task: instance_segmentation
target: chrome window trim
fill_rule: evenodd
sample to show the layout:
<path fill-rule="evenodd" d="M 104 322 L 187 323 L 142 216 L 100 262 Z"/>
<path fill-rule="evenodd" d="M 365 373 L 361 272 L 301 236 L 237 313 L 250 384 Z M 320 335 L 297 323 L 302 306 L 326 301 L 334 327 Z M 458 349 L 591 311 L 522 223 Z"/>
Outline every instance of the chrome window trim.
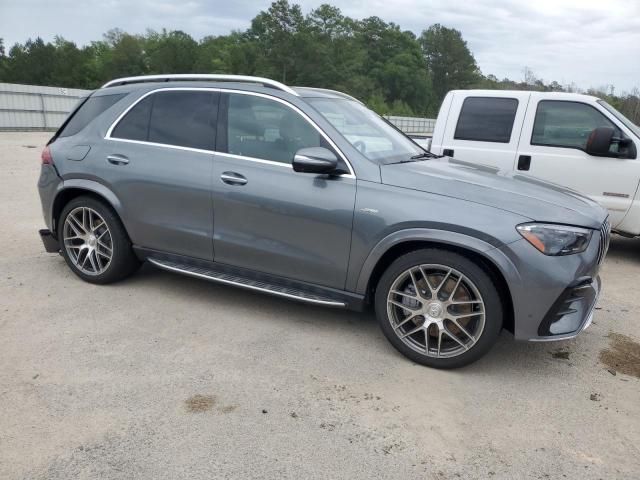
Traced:
<path fill-rule="evenodd" d="M 241 94 L 256 96 L 279 102 L 295 111 L 300 115 L 315 129 L 319 132 L 322 136 L 335 150 L 347 166 L 349 170 L 349 174 L 339 175 L 343 178 L 356 178 L 355 173 L 351 164 L 343 153 L 329 136 L 304 112 L 296 106 L 285 100 L 274 96 L 262 93 L 230 89 L 211 87 L 162 87 L 150 91 L 141 96 L 124 110 L 110 125 L 104 137 L 105 140 L 108 140 L 148 145 L 202 153 L 207 153 L 223 155 L 245 160 L 274 165 L 279 165 L 288 167 L 292 170 L 292 164 L 251 157 L 249 157 L 212 150 L 206 150 L 189 147 L 179 146 L 160 143 L 137 140 L 117 138 L 111 136 L 113 131 L 117 125 L 136 105 L 147 97 L 155 93 L 167 91 L 202 91 Z"/>
<path fill-rule="evenodd" d="M 219 155 L 236 159 L 250 161 L 257 163 L 261 163 L 264 164 L 277 166 L 286 168 L 292 170 L 293 168 L 291 164 L 269 160 L 264 159 L 260 159 L 253 157 L 244 156 L 240 155 L 221 152 L 215 152 L 214 151 L 215 155 Z M 342 175 L 342 177 L 346 177 L 346 175 Z"/>
<path fill-rule="evenodd" d="M 105 140 L 110 140 L 120 142 L 146 145 L 167 148 L 179 150 L 195 152 L 200 153 L 215 154 L 220 153 L 213 150 L 201 149 L 191 147 L 187 147 L 167 144 L 153 142 L 138 140 L 126 139 L 114 137 L 105 138 L 104 136 Z"/>

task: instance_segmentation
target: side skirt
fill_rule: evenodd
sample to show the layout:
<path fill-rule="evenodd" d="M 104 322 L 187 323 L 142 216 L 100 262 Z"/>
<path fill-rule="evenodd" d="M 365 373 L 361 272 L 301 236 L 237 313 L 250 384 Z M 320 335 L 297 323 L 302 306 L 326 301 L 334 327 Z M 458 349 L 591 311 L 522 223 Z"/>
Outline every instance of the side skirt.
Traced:
<path fill-rule="evenodd" d="M 365 305 L 364 296 L 345 291 L 307 283 L 223 264 L 146 249 L 134 246 L 134 250 L 139 258 L 148 262 L 161 269 L 219 283 L 235 286 L 307 303 L 331 307 L 362 311 Z"/>

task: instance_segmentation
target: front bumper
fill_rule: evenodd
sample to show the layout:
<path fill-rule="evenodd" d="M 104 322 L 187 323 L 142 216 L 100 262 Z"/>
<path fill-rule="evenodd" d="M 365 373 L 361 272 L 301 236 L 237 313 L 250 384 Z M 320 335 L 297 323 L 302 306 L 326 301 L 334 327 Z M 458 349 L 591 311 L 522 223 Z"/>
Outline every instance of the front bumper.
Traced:
<path fill-rule="evenodd" d="M 572 339 L 591 325 L 595 308 L 601 291 L 601 285 L 600 276 L 594 278 L 581 280 L 565 290 L 551 308 L 539 326 L 538 331 L 539 337 L 530 339 L 532 341 L 555 341 Z"/>
<path fill-rule="evenodd" d="M 545 341 L 564 340 L 576 336 L 590 324 L 601 288 L 601 282 L 598 274 L 603 255 L 600 237 L 604 234 L 596 231 L 586 251 L 578 254 L 562 256 L 545 256 L 523 239 L 499 248 L 510 260 L 517 273 L 506 278 L 511 295 L 513 308 L 513 331 L 515 339 L 527 341 Z"/>

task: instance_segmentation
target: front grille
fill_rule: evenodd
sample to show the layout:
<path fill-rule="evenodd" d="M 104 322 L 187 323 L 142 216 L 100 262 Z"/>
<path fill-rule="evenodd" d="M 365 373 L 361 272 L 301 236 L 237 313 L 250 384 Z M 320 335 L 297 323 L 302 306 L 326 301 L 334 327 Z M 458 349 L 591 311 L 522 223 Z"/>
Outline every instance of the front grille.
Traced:
<path fill-rule="evenodd" d="M 600 235 L 597 256 L 597 260 L 598 264 L 601 264 L 605 257 L 609 247 L 611 232 L 611 226 L 607 217 L 600 230 Z"/>

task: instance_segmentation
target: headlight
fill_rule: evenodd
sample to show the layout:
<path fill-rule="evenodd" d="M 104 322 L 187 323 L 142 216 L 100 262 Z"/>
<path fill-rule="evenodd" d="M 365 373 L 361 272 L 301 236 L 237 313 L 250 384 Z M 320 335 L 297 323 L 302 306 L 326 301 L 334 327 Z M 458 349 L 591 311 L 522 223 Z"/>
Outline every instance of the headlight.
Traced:
<path fill-rule="evenodd" d="M 592 230 L 583 228 L 551 224 L 528 223 L 519 225 L 516 228 L 521 235 L 538 250 L 546 255 L 554 256 L 567 255 L 583 252 L 587 247 L 591 238 Z"/>

